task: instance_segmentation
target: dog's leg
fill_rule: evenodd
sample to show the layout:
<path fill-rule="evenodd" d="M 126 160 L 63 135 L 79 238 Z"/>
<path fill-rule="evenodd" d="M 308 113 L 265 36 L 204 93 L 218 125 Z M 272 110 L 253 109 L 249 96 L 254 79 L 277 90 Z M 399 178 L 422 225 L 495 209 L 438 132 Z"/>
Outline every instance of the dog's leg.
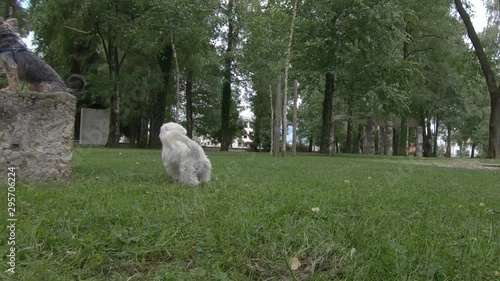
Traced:
<path fill-rule="evenodd" d="M 10 53 L 12 52 L 2 52 L 4 53 L 0 53 L 0 65 L 5 69 L 8 86 L 1 90 L 12 92 L 17 92 L 18 88 L 17 88 L 19 83 L 18 72 L 18 66 L 16 62 L 14 61 L 13 54 Z"/>
<path fill-rule="evenodd" d="M 190 185 L 198 185 L 199 183 L 198 177 L 194 167 L 193 167 L 192 163 L 186 163 L 180 167 L 180 174 L 179 181 L 182 183 Z"/>
<path fill-rule="evenodd" d="M 198 177 L 200 182 L 209 182 L 211 177 L 211 165 L 210 165 L 207 163 L 203 163 L 201 168 L 198 172 Z"/>
<path fill-rule="evenodd" d="M 16 67 L 6 66 L 6 74 L 8 83 L 8 87 L 3 89 L 4 90 L 11 92 L 17 92 L 18 88 L 19 79 L 18 76 L 18 70 L 16 65 Z"/>

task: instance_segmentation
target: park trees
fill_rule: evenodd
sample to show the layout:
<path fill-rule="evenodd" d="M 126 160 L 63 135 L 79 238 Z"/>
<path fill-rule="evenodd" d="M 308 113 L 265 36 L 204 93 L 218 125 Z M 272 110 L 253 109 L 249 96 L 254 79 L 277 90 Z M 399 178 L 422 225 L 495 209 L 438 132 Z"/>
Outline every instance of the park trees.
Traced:
<path fill-rule="evenodd" d="M 438 137 L 449 131 L 459 131 L 475 141 L 484 131 L 473 124 L 483 122 L 483 100 L 477 78 L 477 69 L 470 58 L 471 51 L 462 39 L 463 31 L 457 19 L 449 13 L 453 1 L 351 1 L 307 1 L 285 0 L 279 1 L 193 0 L 89 1 L 31 0 L 30 10 L 31 26 L 35 31 L 39 51 L 64 76 L 71 72 L 84 73 L 90 83 L 87 94 L 80 102 L 92 100 L 100 96 L 111 109 L 112 128 L 108 145 L 115 145 L 121 136 L 128 136 L 135 144 L 145 147 L 160 147 L 156 132 L 164 121 L 178 119 L 186 126 L 189 137 L 202 134 L 220 143 L 222 151 L 227 149 L 234 136 L 239 133 L 238 108 L 241 102 L 250 104 L 254 113 L 255 147 L 271 147 L 273 120 L 277 124 L 274 147 L 285 153 L 290 118 L 286 110 L 290 103 L 288 95 L 276 96 L 280 84 L 282 93 L 288 93 L 294 80 L 300 83 L 298 118 L 298 136 L 326 153 L 358 151 L 361 133 L 356 124 L 363 118 L 391 119 L 399 116 L 404 122 L 400 130 L 394 130 L 394 153 L 407 154 L 406 117 L 418 119 L 424 128 L 425 155 L 437 155 Z"/>
<path fill-rule="evenodd" d="M 140 17 L 148 7 L 144 2 L 126 1 L 88 1 L 84 2 L 76 1 L 63 2 L 55 0 L 32 0 L 30 5 L 36 42 L 41 50 L 50 57 L 53 53 L 53 60 L 62 59 L 69 60 L 68 52 L 74 56 L 78 52 L 72 52 L 76 41 L 81 40 L 80 47 L 90 54 L 87 58 L 97 53 L 101 58 L 107 69 L 107 90 L 110 101 L 110 128 L 107 146 L 117 146 L 120 136 L 120 120 L 122 93 L 119 85 L 120 73 L 131 46 L 135 41 L 132 35 L 139 25 Z M 60 53 L 61 49 L 68 53 Z M 69 65 L 64 62 L 60 64 Z"/>
<path fill-rule="evenodd" d="M 71 1 L 63 3 L 56 0 L 32 0 L 30 4 L 31 27 L 35 32 L 35 39 L 38 49 L 51 64 L 63 75 L 69 72 L 84 73 L 90 83 L 87 96 L 80 101 L 100 99 L 111 106 L 111 122 L 108 146 L 116 145 L 120 136 L 134 133 L 134 143 L 137 135 L 146 138 L 135 143 L 141 146 L 159 147 L 160 143 L 156 133 L 161 125 L 172 116 L 168 106 L 175 101 L 175 95 L 166 95 L 174 92 L 171 81 L 174 75 L 173 46 L 175 40 L 181 71 L 175 74 L 182 77 L 186 83 L 189 117 L 188 127 L 191 134 L 193 130 L 193 117 L 192 92 L 202 90 L 198 86 L 214 83 L 196 83 L 195 79 L 213 79 L 204 74 L 207 68 L 212 68 L 216 55 L 210 42 L 215 36 L 216 12 L 218 1 L 204 1 L 200 3 L 193 1 L 104 1 L 93 1 L 89 2 Z M 101 74 L 107 67 L 107 78 Z M 148 139 L 149 131 L 153 132 Z"/>

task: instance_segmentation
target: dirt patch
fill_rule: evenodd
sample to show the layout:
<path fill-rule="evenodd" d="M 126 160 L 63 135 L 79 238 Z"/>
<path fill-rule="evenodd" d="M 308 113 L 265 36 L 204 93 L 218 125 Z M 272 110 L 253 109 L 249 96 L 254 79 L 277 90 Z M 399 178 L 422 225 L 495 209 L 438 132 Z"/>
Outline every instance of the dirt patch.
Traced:
<path fill-rule="evenodd" d="M 374 159 L 371 161 L 376 162 L 381 162 L 403 164 L 411 165 L 432 166 L 450 168 L 454 168 L 474 170 L 495 170 L 500 171 L 500 164 L 490 163 L 483 163 L 478 160 L 470 159 L 448 159 L 444 160 L 440 159 L 424 158 L 416 158 L 410 157 L 403 160 L 401 159 L 396 159 L 392 160 L 388 159 L 382 159 L 378 160 Z"/>
<path fill-rule="evenodd" d="M 456 168 L 476 170 L 496 170 L 500 171 L 500 165 L 483 163 L 479 161 L 475 160 L 463 160 L 459 160 L 447 161 L 443 162 L 437 161 L 412 161 L 411 164 L 420 165 L 430 166 L 434 166 L 450 168 Z"/>

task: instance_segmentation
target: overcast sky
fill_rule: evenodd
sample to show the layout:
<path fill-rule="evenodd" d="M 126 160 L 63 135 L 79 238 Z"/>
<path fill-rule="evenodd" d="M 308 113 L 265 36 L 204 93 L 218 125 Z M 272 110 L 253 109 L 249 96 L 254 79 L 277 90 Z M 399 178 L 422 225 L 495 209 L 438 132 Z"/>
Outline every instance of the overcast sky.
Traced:
<path fill-rule="evenodd" d="M 475 28 L 477 32 L 481 31 L 486 27 L 487 23 L 487 14 L 486 9 L 484 5 L 483 0 L 470 0 L 471 4 L 475 7 L 473 7 L 475 11 L 475 15 L 472 19 Z"/>

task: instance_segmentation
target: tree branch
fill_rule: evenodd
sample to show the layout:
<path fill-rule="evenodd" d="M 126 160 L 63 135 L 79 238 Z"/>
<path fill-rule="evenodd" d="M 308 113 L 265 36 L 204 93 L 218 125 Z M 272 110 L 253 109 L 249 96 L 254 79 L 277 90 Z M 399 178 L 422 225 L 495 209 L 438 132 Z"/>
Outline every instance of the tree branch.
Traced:
<path fill-rule="evenodd" d="M 101 32 L 100 31 L 99 27 L 99 23 L 96 23 L 96 27 L 97 33 L 101 39 L 103 47 L 107 61 L 109 62 L 109 58 L 108 49 L 106 45 L 106 42 Z"/>
<path fill-rule="evenodd" d="M 87 31 L 83 31 L 66 25 L 63 26 L 66 28 L 80 33 L 87 34 L 91 34 L 91 32 Z"/>
<path fill-rule="evenodd" d="M 456 8 L 460 15 L 464 23 L 469 37 L 473 45 L 480 64 L 482 70 L 486 80 L 489 93 L 493 97 L 494 93 L 498 94 L 498 89 L 497 82 L 489 61 L 485 53 L 480 40 L 475 30 L 470 18 L 461 1 L 462 0 L 454 0 Z"/>
<path fill-rule="evenodd" d="M 411 57 L 410 56 L 415 54 L 419 52 L 433 51 L 435 49 L 431 48 L 424 48 L 422 49 L 417 49 L 413 51 L 411 51 L 407 53 L 407 57 Z"/>
<path fill-rule="evenodd" d="M 431 34 L 425 34 L 421 36 L 410 36 L 414 39 L 421 39 L 430 37 L 435 38 L 446 40 L 450 39 L 448 38 L 450 37 L 445 37 L 437 35 Z"/>
<path fill-rule="evenodd" d="M 120 61 L 119 62 L 119 67 L 121 68 L 122 65 L 127 55 L 127 53 L 125 52 L 122 57 Z"/>

